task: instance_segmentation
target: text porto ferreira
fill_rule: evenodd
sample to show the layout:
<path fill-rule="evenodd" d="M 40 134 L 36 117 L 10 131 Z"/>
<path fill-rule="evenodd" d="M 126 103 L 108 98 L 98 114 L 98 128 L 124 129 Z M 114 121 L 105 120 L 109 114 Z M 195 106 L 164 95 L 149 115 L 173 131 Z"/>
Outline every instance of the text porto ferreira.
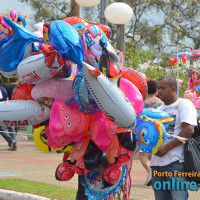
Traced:
<path fill-rule="evenodd" d="M 161 178 L 165 178 L 166 176 L 166 180 L 159 180 L 161 181 L 154 179 L 156 180 L 153 184 L 153 188 L 156 190 L 176 190 L 176 191 L 181 190 L 188 190 L 196 191 L 200 189 L 200 187 L 198 187 L 197 183 L 193 181 L 189 182 L 186 180 L 182 180 L 182 178 L 193 177 L 200 177 L 200 172 L 193 172 L 195 171 L 189 172 L 180 172 L 176 171 L 170 172 L 164 171 L 166 172 L 159 172 L 155 170 L 153 172 L 153 176 L 156 177 Z"/>

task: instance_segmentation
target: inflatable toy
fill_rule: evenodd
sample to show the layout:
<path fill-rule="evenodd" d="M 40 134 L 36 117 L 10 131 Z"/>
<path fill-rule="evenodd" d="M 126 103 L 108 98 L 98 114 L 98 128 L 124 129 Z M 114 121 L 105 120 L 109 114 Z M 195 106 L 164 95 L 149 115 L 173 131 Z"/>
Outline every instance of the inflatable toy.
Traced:
<path fill-rule="evenodd" d="M 38 124 L 39 124 L 49 119 L 50 115 L 50 110 L 47 106 L 38 104 L 38 102 L 34 101 L 26 100 L 28 101 L 20 100 L 12 100 L 14 101 L 10 101 L 0 102 L 0 125 L 3 126 L 17 126 L 15 127 L 28 126 Z"/>
<path fill-rule="evenodd" d="M 99 71 L 99 75 L 96 80 L 90 73 L 90 71 L 95 70 L 95 68 L 88 64 L 83 62 L 83 73 L 85 80 L 86 83 L 92 96 L 99 107 L 109 119 L 119 126 L 125 128 L 134 129 L 135 125 L 136 117 L 134 109 L 128 99 L 118 87 L 114 84 L 104 75 Z"/>
<path fill-rule="evenodd" d="M 105 49 L 110 52 L 114 52 L 115 55 L 118 55 L 117 54 L 112 46 L 109 41 L 105 34 L 96 24 L 85 29 L 84 33 L 83 34 L 83 38 L 85 49 L 86 52 L 91 64 L 95 67 L 99 68 L 99 64 L 98 63 L 100 58 L 102 54 L 104 49 Z M 119 57 L 118 60 L 119 62 Z"/>
<path fill-rule="evenodd" d="M 90 139 L 88 136 L 87 138 L 82 141 L 83 142 L 77 143 L 74 145 L 70 154 L 70 161 L 73 163 L 81 159 L 81 157 L 83 157 L 86 151 L 89 144 Z"/>
<path fill-rule="evenodd" d="M 76 166 L 76 173 L 79 174 L 84 174 L 86 171 L 86 173 L 94 169 L 99 167 L 101 163 L 101 158 L 102 160 L 103 153 L 96 145 L 91 139 L 90 141 L 87 148 L 85 153 L 83 157 L 77 161 Z"/>
<path fill-rule="evenodd" d="M 170 118 L 169 114 L 161 110 L 149 108 L 144 108 L 142 113 L 139 113 L 141 114 L 137 116 L 138 118 L 143 115 L 144 115 L 149 118 L 158 120 L 163 124 L 166 129 L 170 123 L 171 122 L 175 120 L 172 118 Z"/>
<path fill-rule="evenodd" d="M 127 169 L 124 165 L 124 167 L 120 168 L 121 174 L 119 180 L 114 185 L 110 185 L 106 184 L 106 182 L 102 177 L 101 173 L 97 170 L 95 170 L 89 173 L 82 175 L 81 176 L 81 181 L 85 188 L 85 193 L 89 198 L 96 199 L 98 198 L 100 200 L 104 199 L 108 197 L 112 194 L 115 194 L 121 188 L 123 183 L 124 183 L 126 175 L 127 175 Z"/>
<path fill-rule="evenodd" d="M 194 92 L 199 92 L 200 94 L 200 88 L 199 83 L 200 85 L 200 80 L 198 80 L 199 78 L 199 72 L 196 70 L 192 70 L 191 74 L 190 72 L 190 77 L 188 81 L 188 86 L 187 90 L 192 90 L 192 92 L 196 91 Z"/>
<path fill-rule="evenodd" d="M 131 185 L 130 172 L 132 160 L 136 154 L 136 143 L 145 152 L 149 154 L 155 154 L 163 143 L 166 134 L 165 128 L 172 119 L 163 111 L 143 110 L 143 101 L 147 93 L 147 84 L 142 74 L 130 68 L 122 68 L 123 62 L 123 53 L 115 51 L 108 38 L 111 33 L 110 28 L 104 25 L 91 23 L 79 17 L 72 17 L 54 21 L 49 24 L 40 23 L 35 25 L 38 31 L 33 34 L 22 26 L 26 25 L 25 16 L 21 13 L 11 10 L 6 18 L 0 15 L 0 26 L 3 30 L 0 34 L 0 72 L 7 77 L 19 76 L 22 82 L 13 91 L 13 101 L 0 102 L 0 126 L 27 126 L 32 125 L 34 129 L 34 141 L 37 148 L 43 152 L 55 151 L 64 155 L 62 161 L 58 166 L 55 173 L 56 179 L 60 181 L 68 181 L 76 174 L 81 175 L 81 181 L 85 188 L 85 193 L 88 199 L 102 199 L 109 198 L 121 189 L 125 198 L 129 199 Z"/>
<path fill-rule="evenodd" d="M 60 163 L 56 170 L 55 176 L 57 180 L 62 181 L 67 181 L 71 179 L 74 175 L 75 174 L 75 170 L 73 170 L 73 162 L 72 164 L 69 160 L 65 160 L 67 161 L 62 161 L 64 162 Z"/>
<path fill-rule="evenodd" d="M 36 146 L 40 151 L 44 152 L 48 152 L 53 151 L 51 152 L 57 151 L 61 152 L 59 151 L 70 153 L 72 149 L 73 145 L 69 145 L 59 149 L 55 149 L 51 147 L 48 146 L 47 142 L 47 138 L 45 134 L 45 126 L 41 126 L 41 127 L 34 129 L 33 135 L 34 137 L 34 142 Z"/>
<path fill-rule="evenodd" d="M 78 64 L 81 66 L 84 59 L 84 49 L 82 41 L 75 29 L 69 24 L 66 22 L 60 20 L 56 20 L 51 23 L 49 27 L 48 34 L 50 42 L 60 55 L 62 55 L 63 59 L 66 59 Z"/>
<path fill-rule="evenodd" d="M 2 75 L 8 78 L 16 77 L 17 75 L 17 70 L 15 70 L 11 72 L 1 72 Z"/>
<path fill-rule="evenodd" d="M 185 91 L 184 95 L 182 96 L 185 98 L 190 100 L 190 102 L 191 100 L 197 110 L 198 109 L 200 108 L 200 98 L 197 97 L 197 93 L 195 92 L 189 91 Z"/>
<path fill-rule="evenodd" d="M 109 164 L 114 164 L 116 160 L 118 153 L 119 143 L 119 141 L 116 135 L 113 140 L 111 145 L 107 148 L 106 153 L 106 158 Z"/>
<path fill-rule="evenodd" d="M 72 142 L 81 142 L 87 134 L 88 128 L 88 116 L 83 112 L 79 110 L 78 106 L 75 101 L 72 105 L 65 105 L 60 99 L 56 99 L 58 100 L 55 100 L 51 109 L 51 114 L 50 118 L 49 127 L 50 131 L 48 135 L 49 136 L 47 141 L 49 146 L 55 148 L 55 149 L 60 148 L 69 144 Z"/>
<path fill-rule="evenodd" d="M 107 150 L 107 149 L 112 143 L 113 139 L 115 136 L 117 129 L 117 125 L 115 124 L 109 119 L 106 116 L 100 109 L 99 111 L 93 114 L 90 118 L 90 124 L 89 128 L 91 136 L 91 138 L 95 143 L 98 147 L 98 148 L 102 150 L 103 152 Z"/>
<path fill-rule="evenodd" d="M 5 22 L 11 27 L 14 31 L 13 35 L 7 40 L 3 39 L 1 39 L 0 44 L 0 71 L 5 72 L 11 72 L 17 69 L 18 64 L 25 58 L 31 55 L 32 53 L 32 48 L 33 42 L 41 42 L 41 40 L 33 34 L 26 29 L 8 19 L 9 18 L 4 17 Z"/>
<path fill-rule="evenodd" d="M 24 82 L 32 84 L 36 84 L 41 82 L 51 77 L 57 73 L 62 67 L 63 66 L 59 66 L 56 62 L 53 67 L 48 67 L 45 62 L 45 56 L 42 54 L 38 54 L 40 55 L 34 55 L 30 56 L 19 63 L 17 70 L 17 72 L 20 78 Z"/>
<path fill-rule="evenodd" d="M 188 52 L 181 52 L 174 56 L 174 58 L 171 58 L 169 57 L 170 64 L 173 66 L 177 61 L 178 58 L 181 58 L 183 63 L 184 63 L 188 60 L 187 59 L 195 60 L 200 58 L 200 49 L 194 49 L 196 50 L 192 50 Z"/>
<path fill-rule="evenodd" d="M 24 27 L 26 26 L 26 20 L 25 22 L 26 15 L 23 13 L 15 11 L 17 10 L 12 9 L 12 11 L 11 9 L 7 16 L 9 19 L 18 24 Z"/>
<path fill-rule="evenodd" d="M 76 92 L 75 96 L 75 100 L 76 100 L 79 106 L 80 110 L 82 110 L 86 113 L 88 114 L 90 113 L 94 113 L 98 111 L 99 109 L 99 108 L 91 95 L 87 86 L 84 80 L 83 74 L 81 71 L 76 77 L 74 81 L 74 88 Z"/>
<path fill-rule="evenodd" d="M 178 86 L 181 87 L 183 86 L 181 85 L 183 82 L 183 80 L 179 79 L 176 81 L 178 82 Z"/>
<path fill-rule="evenodd" d="M 60 99 L 65 102 L 69 100 L 74 97 L 75 92 L 72 87 L 73 81 L 72 79 L 58 78 L 53 78 L 46 80 L 34 86 L 31 92 L 31 96 L 35 99 L 33 100 L 37 100 L 42 97 L 47 97 L 56 99 Z"/>
<path fill-rule="evenodd" d="M 34 34 L 41 39 L 43 39 L 43 27 L 44 23 L 42 22 L 35 24 L 35 26 L 37 29 L 38 30 L 32 33 Z"/>
<path fill-rule="evenodd" d="M 143 101 L 146 97 L 148 92 L 148 89 L 146 81 L 144 76 L 139 72 L 131 68 L 123 68 L 122 71 L 122 78 L 125 78 L 131 82 L 138 88 L 142 95 L 143 97 Z"/>
<path fill-rule="evenodd" d="M 135 132 L 134 132 L 130 130 L 120 130 L 119 128 L 117 135 L 119 143 L 117 158 L 117 165 L 121 166 L 125 166 L 130 160 L 133 156 L 135 152 L 137 140 L 136 139 Z"/>
<path fill-rule="evenodd" d="M 142 151 L 148 154 L 155 154 L 159 149 L 163 143 L 163 140 L 164 142 L 166 136 L 166 132 L 163 124 L 158 121 L 155 119 L 148 118 L 144 115 L 138 117 L 137 124 L 135 130 L 137 142 L 139 146 Z"/>
<path fill-rule="evenodd" d="M 97 24 L 89 22 L 86 20 L 80 17 L 75 17 L 76 16 L 72 17 L 68 17 L 62 20 L 72 25 L 81 36 L 82 34 L 85 30 L 87 28 L 91 26 L 96 25 L 101 29 L 102 29 L 105 34 L 109 39 L 111 35 L 111 31 L 110 27 L 107 26 L 103 24 Z"/>
<path fill-rule="evenodd" d="M 143 110 L 143 98 L 140 92 L 136 86 L 128 80 L 124 78 L 121 78 L 120 81 L 120 87 L 119 87 L 129 100 L 131 103 L 136 113 L 136 115 L 140 114 Z"/>
<path fill-rule="evenodd" d="M 22 83 L 18 85 L 17 85 L 13 91 L 12 94 L 12 100 L 30 100 L 35 101 L 35 98 L 34 100 L 31 94 L 31 92 L 34 86 L 30 84 L 26 83 Z"/>
<path fill-rule="evenodd" d="M 122 69 L 120 61 L 116 53 L 116 52 L 113 51 L 103 50 L 103 54 L 100 56 L 99 63 L 99 70 L 111 80 L 119 79 L 121 77 L 122 73 Z"/>

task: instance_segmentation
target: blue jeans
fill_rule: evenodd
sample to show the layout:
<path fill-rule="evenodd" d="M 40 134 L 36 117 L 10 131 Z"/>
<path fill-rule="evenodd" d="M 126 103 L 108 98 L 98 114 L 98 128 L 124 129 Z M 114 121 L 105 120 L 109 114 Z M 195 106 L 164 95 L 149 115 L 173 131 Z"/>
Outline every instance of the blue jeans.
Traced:
<path fill-rule="evenodd" d="M 15 140 L 15 145 L 17 148 L 17 127 L 8 127 L 8 131 L 10 136 Z"/>
<path fill-rule="evenodd" d="M 13 143 L 11 142 L 14 142 L 14 140 L 9 134 L 6 130 L 4 126 L 0 126 L 0 133 L 5 140 L 7 141 L 9 146 Z"/>
<path fill-rule="evenodd" d="M 188 182 L 186 181 L 188 180 L 184 177 L 173 177 L 174 173 L 174 171 L 183 172 L 184 172 L 184 163 L 179 163 L 179 161 L 177 161 L 165 166 L 152 166 L 152 179 L 154 191 L 155 197 L 156 200 L 187 200 L 189 195 L 187 190 L 165 190 L 161 189 L 159 190 L 155 190 L 155 186 L 156 184 L 155 182 L 159 182 L 163 184 L 163 181 L 166 181 L 172 183 L 172 179 L 177 180 L 176 178 L 179 178 L 179 182 L 184 181 Z M 154 176 L 154 171 L 161 172 L 167 172 L 167 175 L 169 171 L 170 172 L 172 173 L 172 177 L 163 176 L 159 177 L 158 176 Z M 153 184 L 155 183 L 155 185 Z"/>

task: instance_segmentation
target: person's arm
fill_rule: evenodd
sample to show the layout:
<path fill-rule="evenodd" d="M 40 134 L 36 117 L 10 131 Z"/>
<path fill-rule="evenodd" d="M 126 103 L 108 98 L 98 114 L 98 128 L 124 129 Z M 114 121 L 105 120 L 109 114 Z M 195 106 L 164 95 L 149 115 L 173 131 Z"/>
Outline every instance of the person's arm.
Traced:
<path fill-rule="evenodd" d="M 182 144 L 182 142 L 175 138 L 176 139 L 174 139 L 168 143 L 162 146 L 161 147 L 160 149 L 155 155 L 159 157 L 163 157 L 166 154 L 172 149 Z M 184 122 L 181 124 L 182 126 L 183 127 L 178 136 L 182 137 L 187 138 L 191 137 L 194 132 L 194 126 Z"/>

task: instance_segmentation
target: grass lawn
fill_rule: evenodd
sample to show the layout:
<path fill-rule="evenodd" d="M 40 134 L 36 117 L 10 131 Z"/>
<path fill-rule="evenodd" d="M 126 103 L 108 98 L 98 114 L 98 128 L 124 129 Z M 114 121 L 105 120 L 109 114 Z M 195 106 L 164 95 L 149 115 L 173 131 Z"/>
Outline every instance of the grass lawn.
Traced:
<path fill-rule="evenodd" d="M 76 191 L 74 190 L 64 188 L 48 184 L 35 182 L 33 181 L 29 181 L 18 179 L 0 179 L 0 189 L 12 190 L 15 191 L 25 193 L 29 193 L 45 197 L 49 198 L 53 200 L 75 200 L 76 198 Z M 130 199 L 133 200 L 135 199 Z"/>
<path fill-rule="evenodd" d="M 11 190 L 19 192 L 28 193 L 50 198 L 50 199 L 63 200 L 75 200 L 76 198 L 76 191 L 52 185 L 41 183 L 30 181 L 23 180 L 17 179 L 0 179 L 0 188 L 3 189 Z"/>

